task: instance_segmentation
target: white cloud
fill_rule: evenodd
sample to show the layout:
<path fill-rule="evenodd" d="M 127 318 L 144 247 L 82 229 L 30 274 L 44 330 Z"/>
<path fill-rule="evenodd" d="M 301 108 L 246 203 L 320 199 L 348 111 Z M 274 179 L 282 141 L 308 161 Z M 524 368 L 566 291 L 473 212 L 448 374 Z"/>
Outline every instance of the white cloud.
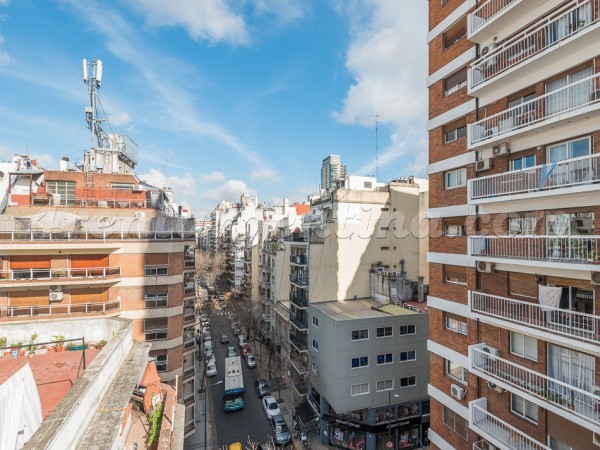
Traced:
<path fill-rule="evenodd" d="M 48 170 L 52 170 L 59 169 L 55 159 L 52 155 L 44 153 L 40 154 L 41 153 L 36 153 L 32 158 L 36 160 L 38 165 Z"/>
<path fill-rule="evenodd" d="M 241 194 L 246 192 L 254 194 L 253 190 L 249 189 L 244 181 L 233 179 L 227 181 L 218 187 L 201 193 L 200 196 L 203 200 L 217 204 L 223 200 L 238 201 Z"/>
<path fill-rule="evenodd" d="M 6 66 L 10 64 L 12 60 L 10 56 L 2 47 L 4 44 L 4 38 L 1 34 L 0 37 L 0 66 Z M 0 6 L 4 6 L 1 4 L 0 2 Z M 0 0 L 1 3 L 2 0 Z"/>
<path fill-rule="evenodd" d="M 304 17 L 310 4 L 304 0 L 254 0 L 254 6 L 255 10 L 258 14 L 271 15 L 280 21 L 282 25 L 298 20 Z"/>
<path fill-rule="evenodd" d="M 145 17 L 146 23 L 153 27 L 171 27 L 182 26 L 193 40 L 206 40 L 214 43 L 223 41 L 235 44 L 246 44 L 249 40 L 249 36 L 244 19 L 230 8 L 227 1 L 221 0 L 172 0 L 168 1 L 160 0 L 130 0 L 136 11 L 140 11 Z"/>
<path fill-rule="evenodd" d="M 251 171 L 250 176 L 250 180 L 255 181 L 272 182 L 277 182 L 279 178 L 276 172 L 268 168 L 263 168 Z"/>
<path fill-rule="evenodd" d="M 193 174 L 188 172 L 166 177 L 163 173 L 156 169 L 151 169 L 146 173 L 137 175 L 139 179 L 159 188 L 170 187 L 173 191 L 177 202 L 183 204 L 189 204 L 196 196 L 198 192 L 196 178 Z"/>
<path fill-rule="evenodd" d="M 11 0 L 0 0 L 0 6 L 8 6 L 11 2 Z"/>
<path fill-rule="evenodd" d="M 217 171 L 215 171 L 208 174 L 202 175 L 200 178 L 201 182 L 207 184 L 211 184 L 223 181 L 225 180 L 225 176 L 223 172 Z"/>

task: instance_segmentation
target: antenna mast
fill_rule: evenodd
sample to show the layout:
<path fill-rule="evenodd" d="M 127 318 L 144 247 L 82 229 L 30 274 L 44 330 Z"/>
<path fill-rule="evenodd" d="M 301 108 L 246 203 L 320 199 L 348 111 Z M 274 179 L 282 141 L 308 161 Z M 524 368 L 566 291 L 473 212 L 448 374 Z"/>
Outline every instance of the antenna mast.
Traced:
<path fill-rule="evenodd" d="M 375 126 L 375 149 L 376 175 L 377 181 L 379 181 L 379 176 L 378 172 L 379 168 L 378 163 L 378 130 L 379 118 L 383 116 L 379 114 L 375 114 L 368 117 L 373 118 L 374 118 Z"/>
<path fill-rule="evenodd" d="M 102 61 L 94 57 L 93 62 L 89 63 L 84 58 L 82 62 L 83 70 L 83 81 L 88 87 L 88 91 L 90 99 L 90 106 L 86 107 L 86 120 L 88 128 L 91 132 L 91 149 L 95 149 L 94 140 L 94 136 L 96 139 L 98 148 L 103 148 L 103 140 L 101 123 L 101 119 L 98 118 L 97 100 L 97 90 L 101 87 L 102 75 Z M 89 72 L 90 76 L 88 76 L 88 66 L 89 68 Z"/>

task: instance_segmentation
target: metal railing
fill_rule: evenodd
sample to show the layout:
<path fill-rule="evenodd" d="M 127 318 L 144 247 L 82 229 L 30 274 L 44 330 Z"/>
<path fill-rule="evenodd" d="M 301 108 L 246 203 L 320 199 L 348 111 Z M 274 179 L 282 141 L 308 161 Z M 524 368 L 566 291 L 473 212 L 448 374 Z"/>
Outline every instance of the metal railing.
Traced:
<path fill-rule="evenodd" d="M 114 266 L 112 267 L 78 268 L 40 269 L 13 269 L 0 271 L 0 282 L 5 281 L 27 281 L 45 279 L 69 279 L 92 278 L 103 278 L 120 275 L 120 266 Z"/>
<path fill-rule="evenodd" d="M 34 305 L 24 306 L 9 306 L 0 308 L 0 317 L 5 318 L 36 317 L 41 316 L 60 316 L 76 314 L 101 314 L 116 312 L 120 311 L 120 300 L 112 300 L 105 302 L 75 303 L 63 304 Z"/>
<path fill-rule="evenodd" d="M 482 26 L 488 23 L 497 15 L 509 5 L 518 1 L 523 1 L 521 0 L 487 0 L 472 13 L 468 15 L 468 25 L 470 34 L 474 32 Z"/>
<path fill-rule="evenodd" d="M 306 330 L 308 327 L 307 321 L 305 321 L 297 317 L 291 316 L 290 317 L 290 322 L 297 328 L 301 330 Z"/>
<path fill-rule="evenodd" d="M 589 0 L 585 2 L 577 1 L 571 2 L 553 14 L 534 24 L 497 47 L 484 56 L 473 62 L 470 68 L 471 75 L 470 79 L 472 88 L 489 80 L 501 73 L 513 67 L 550 48 L 559 46 L 561 42 L 597 23 L 599 18 L 600 0 Z"/>
<path fill-rule="evenodd" d="M 557 262 L 591 264 L 600 262 L 600 236 L 591 236 L 587 235 L 559 237 L 555 235 L 533 236 L 513 235 L 515 236 L 470 236 L 469 240 L 471 256 L 493 257 L 519 259 L 537 260 Z"/>
<path fill-rule="evenodd" d="M 589 314 L 558 308 L 543 306 L 538 303 L 517 300 L 478 292 L 470 291 L 470 308 L 472 312 L 486 315 L 540 330 L 597 344 L 600 343 L 600 337 L 598 333 L 600 329 L 600 317 Z"/>
<path fill-rule="evenodd" d="M 566 113 L 569 113 L 600 102 L 600 74 L 595 74 L 535 98 L 473 123 L 469 125 L 469 143 L 473 145 L 501 137 L 514 131 L 523 129 Z"/>
<path fill-rule="evenodd" d="M 512 450 L 551 450 L 549 447 L 533 439 L 526 434 L 499 418 L 493 415 L 472 401 L 469 405 L 471 421 L 471 425 L 477 432 L 481 431 L 501 442 L 508 448 Z"/>
<path fill-rule="evenodd" d="M 307 275 L 303 276 L 301 276 L 294 274 L 290 274 L 290 282 L 303 287 L 308 286 L 308 277 Z"/>
<path fill-rule="evenodd" d="M 166 328 L 164 329 L 158 329 L 144 330 L 145 341 L 151 341 L 164 340 L 168 339 L 168 329 Z"/>
<path fill-rule="evenodd" d="M 562 188 L 600 182 L 600 153 L 586 156 L 537 166 L 522 170 L 502 173 L 470 180 L 470 199 L 490 198 Z"/>
<path fill-rule="evenodd" d="M 307 259 L 306 255 L 290 255 L 290 262 L 294 264 L 301 265 L 306 265 L 307 263 Z"/>
<path fill-rule="evenodd" d="M 149 309 L 151 308 L 168 307 L 168 295 L 164 295 L 148 296 L 144 295 L 144 308 Z"/>
<path fill-rule="evenodd" d="M 195 265 L 195 260 L 184 259 L 184 267 L 187 269 L 192 268 L 190 269 L 194 269 L 196 264 Z"/>
<path fill-rule="evenodd" d="M 481 348 L 481 343 L 470 347 L 471 365 L 473 369 L 488 375 L 486 378 L 498 379 L 516 388 L 577 416 L 599 426 L 600 416 L 600 396 L 537 372 L 484 351 Z"/>
<path fill-rule="evenodd" d="M 307 308 L 308 306 L 308 299 L 307 297 L 298 295 L 299 294 L 290 293 L 289 298 L 290 298 L 290 302 L 297 306 L 298 307 L 303 308 Z"/>
<path fill-rule="evenodd" d="M 298 351 L 303 352 L 307 351 L 308 349 L 308 343 L 303 341 L 299 339 L 294 335 L 290 333 L 289 338 L 290 342 Z"/>
<path fill-rule="evenodd" d="M 145 195 L 141 198 L 83 198 L 70 196 L 66 197 L 62 196 L 55 199 L 51 194 L 47 196 L 38 196 L 34 195 L 32 198 L 32 205 L 39 206 L 72 207 L 86 207 L 109 208 L 127 208 L 144 209 L 148 208 L 155 209 L 159 209 L 156 201 L 145 200 Z"/>
<path fill-rule="evenodd" d="M 195 232 L 181 231 L 77 231 L 0 231 L 0 241 L 19 242 L 53 242 L 76 241 L 94 241 L 127 240 L 162 240 L 166 241 L 179 240 L 191 240 L 195 239 Z"/>

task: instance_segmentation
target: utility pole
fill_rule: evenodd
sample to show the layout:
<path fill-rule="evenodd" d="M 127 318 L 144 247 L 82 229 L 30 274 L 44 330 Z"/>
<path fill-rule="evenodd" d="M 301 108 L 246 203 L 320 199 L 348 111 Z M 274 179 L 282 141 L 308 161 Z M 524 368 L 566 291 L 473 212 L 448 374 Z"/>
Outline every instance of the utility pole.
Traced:
<path fill-rule="evenodd" d="M 373 118 L 374 118 L 375 126 L 375 151 L 376 173 L 376 177 L 379 182 L 378 169 L 379 169 L 378 162 L 378 124 L 380 123 L 379 118 L 383 117 L 384 116 L 379 114 L 375 114 L 368 117 Z"/>

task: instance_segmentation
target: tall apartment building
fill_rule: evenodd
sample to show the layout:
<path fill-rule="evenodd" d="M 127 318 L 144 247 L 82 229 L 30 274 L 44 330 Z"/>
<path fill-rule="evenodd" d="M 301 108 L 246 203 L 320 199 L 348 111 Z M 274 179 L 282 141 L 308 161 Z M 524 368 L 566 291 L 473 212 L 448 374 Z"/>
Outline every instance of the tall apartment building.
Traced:
<path fill-rule="evenodd" d="M 0 219 L 0 334 L 3 322 L 29 324 L 48 320 L 64 321 L 65 338 L 80 336 L 79 332 L 68 325 L 77 317 L 93 319 L 97 316 L 118 316 L 133 320 L 132 339 L 151 344 L 150 356 L 154 358 L 161 380 L 172 385 L 179 379 L 178 393 L 186 405 L 186 433 L 194 430 L 194 323 L 195 287 L 194 220 L 175 215 L 170 193 L 144 183 L 132 173 L 90 173 L 70 169 L 64 164 L 61 171 L 43 170 L 27 157 L 16 156 L 13 162 L 0 164 L 4 189 L 0 194 L 6 206 Z"/>
<path fill-rule="evenodd" d="M 340 155 L 330 155 L 322 160 L 321 177 L 321 189 L 327 191 L 335 186 L 335 182 L 339 179 L 346 177 L 346 166 L 341 163 Z"/>
<path fill-rule="evenodd" d="M 599 255 L 600 213 L 598 204 L 600 129 L 600 0 L 517 0 L 429 0 L 429 85 L 430 265 L 429 291 L 431 374 L 431 428 L 429 437 L 435 449 L 593 449 L 600 444 L 599 306 L 595 298 L 600 291 Z"/>

